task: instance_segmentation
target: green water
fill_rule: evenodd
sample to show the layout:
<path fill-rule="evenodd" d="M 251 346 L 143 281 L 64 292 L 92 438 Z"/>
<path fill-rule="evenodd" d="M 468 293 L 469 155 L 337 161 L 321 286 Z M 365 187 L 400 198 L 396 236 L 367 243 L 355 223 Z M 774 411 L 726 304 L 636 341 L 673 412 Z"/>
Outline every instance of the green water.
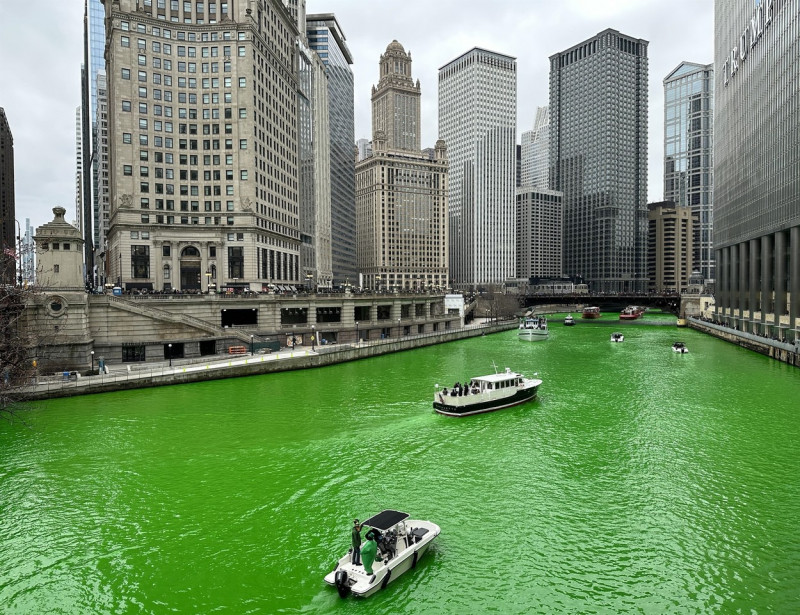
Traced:
<path fill-rule="evenodd" d="M 25 424 L 0 422 L 0 613 L 43 613 L 791 613 L 800 612 L 800 371 L 693 331 L 637 323 L 618 327 L 627 337 L 622 345 L 608 342 L 613 323 L 586 323 L 566 329 L 553 317 L 548 342 L 520 343 L 513 331 L 323 369 L 50 401 L 26 412 Z M 366 601 L 343 600 L 321 580 L 348 546 L 351 522 L 385 508 L 396 508 L 440 524 L 442 533 L 417 567 Z M 493 362 L 543 379 L 538 402 L 460 420 L 436 415 L 431 408 L 433 386 L 491 372 Z M 669 349 L 675 339 L 686 341 L 691 353 L 679 356 Z"/>

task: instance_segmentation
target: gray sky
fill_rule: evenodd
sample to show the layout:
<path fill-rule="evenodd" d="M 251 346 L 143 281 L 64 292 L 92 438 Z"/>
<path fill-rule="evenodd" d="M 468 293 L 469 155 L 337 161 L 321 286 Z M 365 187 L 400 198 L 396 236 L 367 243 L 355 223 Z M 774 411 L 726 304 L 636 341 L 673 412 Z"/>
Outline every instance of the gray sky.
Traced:
<path fill-rule="evenodd" d="M 492 2 L 480 0 L 307 0 L 307 13 L 336 13 L 354 58 L 356 130 L 354 139 L 371 137 L 370 87 L 378 82 L 378 57 L 395 38 L 412 54 L 413 77 L 420 80 L 422 91 L 422 147 L 432 146 L 437 138 L 437 69 L 476 45 L 518 58 L 518 134 L 532 128 L 536 107 L 548 104 L 548 57 L 609 28 L 649 41 L 649 201 L 662 200 L 663 112 L 663 78 L 683 60 L 700 63 L 713 62 L 713 0 L 499 0 Z M 27 217 L 36 227 L 50 220 L 54 206 L 65 206 L 68 220 L 75 219 L 75 111 L 80 102 L 80 68 L 82 61 L 83 1 L 71 0 L 64 2 L 47 2 L 45 9 L 31 13 L 29 2 L 3 1 L 3 17 L 0 21 L 0 106 L 5 109 L 14 139 L 17 218 L 22 225 Z"/>

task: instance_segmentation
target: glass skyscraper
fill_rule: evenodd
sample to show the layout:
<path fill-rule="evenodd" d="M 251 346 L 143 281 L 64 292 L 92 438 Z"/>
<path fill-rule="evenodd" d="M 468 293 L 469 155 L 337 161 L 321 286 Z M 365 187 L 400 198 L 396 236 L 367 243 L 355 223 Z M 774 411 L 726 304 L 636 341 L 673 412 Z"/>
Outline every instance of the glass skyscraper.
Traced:
<path fill-rule="evenodd" d="M 713 121 L 714 75 L 713 65 L 683 62 L 664 79 L 665 100 L 664 143 L 664 201 L 671 201 L 680 206 L 690 207 L 699 222 L 695 227 L 693 265 L 707 283 L 714 280 L 713 227 Z"/>
<path fill-rule="evenodd" d="M 450 275 L 454 286 L 461 289 L 470 289 L 489 284 L 501 284 L 516 275 L 516 107 L 517 65 L 514 57 L 478 48 L 474 48 L 439 68 L 439 132 L 446 145 L 449 163 L 449 233 Z"/>
<path fill-rule="evenodd" d="M 550 58 L 550 188 L 564 193 L 564 275 L 584 278 L 592 291 L 621 292 L 646 290 L 647 196 L 648 42 L 608 29 Z"/>
<path fill-rule="evenodd" d="M 799 340 L 798 319 L 800 315 L 800 129 L 800 62 L 800 0 L 715 0 L 715 144 L 714 243 L 717 267 L 715 303 L 716 319 L 737 329 L 782 339 Z"/>
<path fill-rule="evenodd" d="M 310 14 L 306 16 L 308 44 L 314 49 L 325 64 L 328 75 L 328 87 L 330 138 L 331 218 L 331 242 L 333 285 L 355 283 L 357 278 L 355 226 L 355 158 L 354 79 L 351 67 L 353 60 L 346 43 L 344 34 L 334 14 Z"/>

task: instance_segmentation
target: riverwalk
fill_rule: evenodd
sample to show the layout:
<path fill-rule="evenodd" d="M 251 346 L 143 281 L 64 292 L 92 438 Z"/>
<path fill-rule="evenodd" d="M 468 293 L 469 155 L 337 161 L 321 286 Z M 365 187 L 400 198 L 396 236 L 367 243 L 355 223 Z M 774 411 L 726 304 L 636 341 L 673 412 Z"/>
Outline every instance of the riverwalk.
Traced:
<path fill-rule="evenodd" d="M 262 354 L 231 356 L 218 355 L 188 360 L 176 359 L 154 363 L 107 366 L 108 374 L 103 371 L 96 375 L 83 376 L 78 372 L 65 372 L 61 374 L 38 377 L 35 383 L 21 390 L 25 399 L 35 400 L 195 382 L 320 367 L 360 359 L 509 330 L 517 327 L 517 319 L 501 321 L 482 322 L 444 331 L 353 343 L 309 347 L 283 348 L 279 351 Z"/>

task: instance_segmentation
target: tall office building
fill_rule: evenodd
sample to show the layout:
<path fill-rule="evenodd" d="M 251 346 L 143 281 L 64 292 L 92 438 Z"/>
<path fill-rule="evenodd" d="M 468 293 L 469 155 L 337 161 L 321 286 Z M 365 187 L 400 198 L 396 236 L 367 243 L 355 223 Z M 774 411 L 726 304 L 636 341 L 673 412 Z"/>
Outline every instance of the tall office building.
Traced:
<path fill-rule="evenodd" d="M 75 164 L 76 168 L 75 177 L 75 216 L 77 223 L 76 227 L 81 231 L 83 224 L 82 219 L 83 207 L 83 188 L 84 184 L 83 163 L 83 144 L 84 140 L 83 127 L 83 109 L 81 105 L 76 108 L 75 125 Z"/>
<path fill-rule="evenodd" d="M 549 184 L 549 119 L 548 106 L 537 108 L 533 129 L 522 133 L 521 138 L 521 158 L 520 185 L 524 187 L 532 187 L 540 189 L 547 189 Z"/>
<path fill-rule="evenodd" d="M 791 340 L 799 340 L 798 321 L 800 314 L 800 132 L 797 128 L 800 121 L 800 62 L 800 0 L 763 0 L 755 3 L 730 0 L 715 0 L 715 72 L 716 78 L 714 120 L 714 246 L 717 267 L 715 305 L 717 319 L 740 330 Z"/>
<path fill-rule="evenodd" d="M 346 38 L 334 14 L 309 14 L 306 18 L 306 28 L 309 46 L 318 53 L 326 67 L 328 78 L 328 86 L 331 195 L 331 245 L 333 282 L 335 286 L 355 282 L 357 276 L 355 234 L 356 219 L 355 208 L 355 160 L 354 151 L 355 131 L 354 108 L 354 79 L 352 69 L 353 60 L 346 43 Z"/>
<path fill-rule="evenodd" d="M 299 32 L 283 3 L 273 0 L 253 5 L 196 1 L 143 3 L 136 0 L 120 0 L 107 5 L 107 39 L 108 121 L 111 128 L 109 181 L 110 223 L 108 247 L 110 274 L 129 288 L 203 290 L 209 287 L 262 290 L 272 284 L 300 282 L 299 184 L 296 43 Z"/>
<path fill-rule="evenodd" d="M 608 29 L 550 58 L 550 102 L 549 106 L 550 140 L 550 188 L 564 192 L 564 275 L 582 277 L 593 291 L 613 292 L 646 291 L 647 207 L 647 90 L 648 72 L 647 41 L 630 37 L 612 29 Z"/>
<path fill-rule="evenodd" d="M 16 260 L 18 248 L 15 237 L 15 214 L 14 157 L 13 138 L 4 108 L 0 107 L 0 245 L 0 263 L 2 263 L 2 284 L 13 284 L 16 277 Z"/>
<path fill-rule="evenodd" d="M 516 90 L 517 68 L 515 58 L 476 47 L 439 68 L 439 131 L 448 148 L 449 172 L 449 224 L 450 276 L 455 286 L 464 289 L 490 284 L 498 284 L 515 277 L 516 167 Z"/>
<path fill-rule="evenodd" d="M 518 279 L 543 278 L 560 278 L 562 274 L 562 254 L 563 194 L 543 188 L 523 187 L 517 190 L 516 199 L 517 230 L 516 241 L 516 274 Z"/>
<path fill-rule="evenodd" d="M 298 102 L 299 122 L 298 126 L 300 175 L 299 189 L 301 242 L 300 247 L 301 275 L 307 286 L 331 288 L 333 279 L 331 253 L 331 202 L 330 147 L 328 81 L 324 65 L 317 53 L 307 46 L 305 29 L 301 24 L 298 45 Z"/>
<path fill-rule="evenodd" d="M 367 139 L 361 138 L 356 141 L 356 162 L 364 159 L 367 157 L 372 155 L 372 142 Z"/>
<path fill-rule="evenodd" d="M 664 199 L 692 209 L 699 221 L 695 228 L 693 264 L 706 282 L 713 282 L 714 276 L 713 231 L 713 119 L 714 75 L 713 64 L 698 64 L 683 61 L 664 80 L 665 99 L 664 134 Z"/>
<path fill-rule="evenodd" d="M 696 218 L 692 208 L 669 201 L 649 204 L 648 257 L 648 267 L 649 291 L 658 293 L 669 292 L 683 292 L 687 290 L 694 267 L 693 259 Z"/>
<path fill-rule="evenodd" d="M 356 164 L 357 250 L 359 271 L 363 276 L 364 285 L 371 288 L 412 289 L 445 288 L 448 281 L 447 206 L 447 179 L 448 169 L 445 142 L 438 140 L 432 157 L 424 151 L 410 149 L 420 141 L 420 86 L 411 79 L 412 59 L 397 41 L 392 41 L 380 59 L 380 78 L 377 86 L 372 89 L 373 114 L 379 114 L 379 119 L 373 118 L 373 153 Z"/>
<path fill-rule="evenodd" d="M 93 226 L 93 236 L 95 255 L 93 267 L 92 278 L 97 286 L 102 286 L 108 279 L 107 239 L 110 221 L 109 182 L 109 148 L 108 99 L 107 76 L 104 70 L 100 70 L 96 76 L 97 102 L 93 132 L 94 180 L 93 201 L 94 205 Z"/>

